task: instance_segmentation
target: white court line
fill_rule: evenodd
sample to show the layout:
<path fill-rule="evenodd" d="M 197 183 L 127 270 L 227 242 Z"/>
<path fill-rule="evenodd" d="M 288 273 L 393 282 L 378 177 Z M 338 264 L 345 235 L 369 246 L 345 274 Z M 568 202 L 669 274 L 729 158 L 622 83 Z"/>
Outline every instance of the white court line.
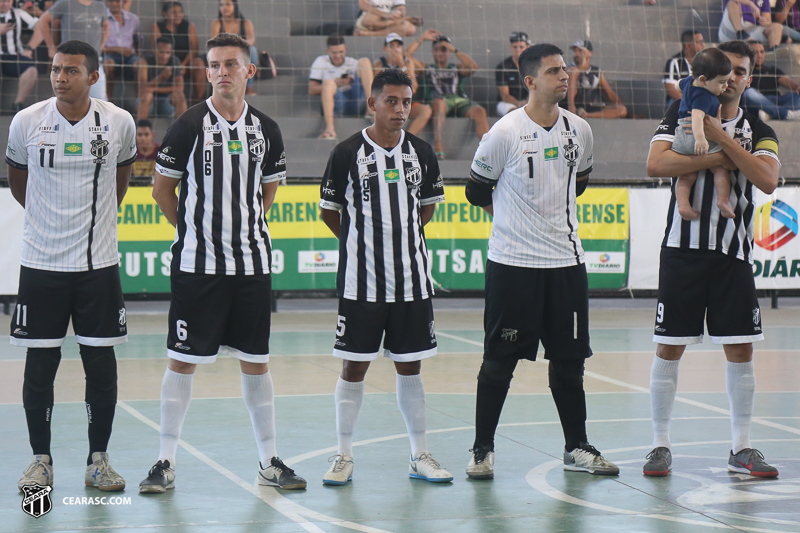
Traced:
<path fill-rule="evenodd" d="M 181 439 L 178 444 L 196 458 L 266 503 L 271 507 L 311 533 L 325 533 L 318 526 L 310 522 L 306 518 L 366 533 L 391 533 L 383 530 L 327 516 L 302 506 L 283 496 L 274 488 L 250 484 L 185 441 Z M 117 404 L 141 422 L 160 432 L 160 426 L 137 410 L 121 400 Z"/>

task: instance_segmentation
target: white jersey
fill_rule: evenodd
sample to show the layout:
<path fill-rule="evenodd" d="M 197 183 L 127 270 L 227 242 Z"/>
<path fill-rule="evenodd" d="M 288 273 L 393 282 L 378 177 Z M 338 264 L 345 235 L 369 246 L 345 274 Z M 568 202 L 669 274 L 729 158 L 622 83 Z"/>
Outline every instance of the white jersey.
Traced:
<path fill-rule="evenodd" d="M 59 113 L 55 97 L 35 104 L 17 113 L 11 122 L 5 160 L 10 166 L 28 172 L 21 265 L 30 268 L 53 271 L 88 271 L 118 264 L 116 175 L 118 167 L 130 165 L 136 160 L 135 123 L 130 114 L 110 103 L 92 98 L 89 113 L 74 126 Z"/>
<path fill-rule="evenodd" d="M 315 81 L 321 82 L 328 79 L 335 79 L 343 77 L 347 75 L 355 79 L 357 74 L 358 62 L 355 58 L 349 57 L 345 57 L 343 63 L 338 66 L 333 65 L 328 55 L 323 55 L 316 58 L 310 69 L 309 79 Z"/>
<path fill-rule="evenodd" d="M 482 139 L 472 162 L 470 176 L 477 181 L 495 186 L 492 197 L 494 214 L 488 257 L 492 261 L 506 265 L 534 268 L 558 268 L 584 263 L 583 251 L 577 231 L 575 180 L 588 174 L 592 171 L 593 138 L 589 124 L 574 114 L 560 108 L 558 120 L 549 131 L 531 120 L 524 109 L 520 108 L 501 118 Z"/>

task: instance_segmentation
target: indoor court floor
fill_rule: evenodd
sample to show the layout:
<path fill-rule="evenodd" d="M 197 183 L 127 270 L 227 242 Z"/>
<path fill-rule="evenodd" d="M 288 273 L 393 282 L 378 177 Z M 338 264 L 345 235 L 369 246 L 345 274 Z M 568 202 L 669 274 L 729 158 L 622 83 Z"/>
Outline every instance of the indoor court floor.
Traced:
<path fill-rule="evenodd" d="M 258 457 L 248 414 L 242 401 L 238 363 L 227 356 L 198 370 L 177 460 L 176 489 L 163 495 L 139 495 L 136 488 L 158 456 L 159 391 L 166 362 L 166 302 L 131 302 L 128 309 L 129 342 L 118 348 L 119 402 L 109 451 L 113 467 L 128 481 L 123 493 L 101 493 L 83 485 L 87 446 L 83 371 L 74 337 L 67 337 L 57 381 L 53 425 L 54 482 L 52 512 L 35 520 L 23 512 L 16 482 L 31 458 L 21 400 L 25 350 L 10 346 L 7 336 L 0 337 L 0 454 L 0 532 L 132 531 L 163 532 L 476 532 L 800 532 L 800 302 L 784 298 L 778 311 L 761 301 L 766 340 L 756 345 L 757 391 L 752 441 L 780 471 L 779 479 L 765 480 L 726 472 L 730 432 L 722 350 L 709 342 L 690 348 L 682 363 L 672 431 L 674 463 L 671 477 L 645 478 L 641 469 L 652 442 L 648 388 L 654 346 L 651 341 L 655 302 L 651 300 L 591 300 L 591 333 L 594 356 L 587 361 L 586 378 L 589 441 L 622 468 L 619 477 L 607 478 L 562 471 L 563 436 L 547 383 L 547 364 L 524 361 L 518 366 L 498 429 L 494 481 L 468 481 L 464 472 L 472 445 L 476 380 L 482 353 L 482 300 L 436 299 L 435 304 L 439 356 L 423 362 L 422 372 L 427 394 L 429 451 L 456 477 L 452 483 L 438 485 L 408 478 L 409 445 L 403 420 L 396 404 L 394 365 L 383 359 L 374 362 L 366 380 L 366 394 L 356 433 L 354 482 L 345 487 L 326 487 L 320 482 L 336 449 L 333 393 L 342 362 L 331 355 L 336 319 L 336 300 L 282 300 L 273 319 L 270 366 L 276 390 L 278 449 L 283 460 L 309 481 L 307 491 L 282 491 L 255 485 Z M 81 497 L 120 496 L 119 505 L 74 505 Z"/>

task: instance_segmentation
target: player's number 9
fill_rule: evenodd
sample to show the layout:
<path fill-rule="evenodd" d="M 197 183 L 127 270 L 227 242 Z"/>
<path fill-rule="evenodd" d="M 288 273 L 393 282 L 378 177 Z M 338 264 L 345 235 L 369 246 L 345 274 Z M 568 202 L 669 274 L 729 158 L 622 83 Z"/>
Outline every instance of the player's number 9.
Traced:
<path fill-rule="evenodd" d="M 663 303 L 658 303 L 657 310 L 657 314 L 656 321 L 659 323 L 663 323 L 664 305 Z"/>

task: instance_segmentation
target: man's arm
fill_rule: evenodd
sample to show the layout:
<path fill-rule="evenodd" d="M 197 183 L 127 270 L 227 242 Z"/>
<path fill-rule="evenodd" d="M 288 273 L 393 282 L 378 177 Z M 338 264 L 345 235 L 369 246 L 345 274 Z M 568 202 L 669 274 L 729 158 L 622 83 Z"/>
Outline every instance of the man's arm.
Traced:
<path fill-rule="evenodd" d="M 651 144 L 647 160 L 647 176 L 669 178 L 684 175 L 719 166 L 734 171 L 737 167 L 729 157 L 722 151 L 702 156 L 678 154 L 671 149 L 672 142 L 656 140 Z"/>
<path fill-rule="evenodd" d="M 374 15 L 380 17 L 381 19 L 385 19 L 389 18 L 386 13 L 375 7 L 369 4 L 368 0 L 358 0 L 358 6 L 360 10 L 366 13 Z"/>
<path fill-rule="evenodd" d="M 577 94 L 578 86 L 578 79 L 580 75 L 580 71 L 576 68 L 572 68 L 569 70 L 568 89 L 567 97 L 568 99 L 568 110 L 573 113 L 576 113 L 576 108 L 575 99 Z"/>
<path fill-rule="evenodd" d="M 8 180 L 12 195 L 17 202 L 24 208 L 25 206 L 26 195 L 28 176 L 28 170 L 17 169 L 10 165 L 8 167 Z"/>
<path fill-rule="evenodd" d="M 269 212 L 273 204 L 279 184 L 280 184 L 280 180 L 276 180 L 271 182 L 262 184 L 262 202 L 265 210 L 265 214 Z"/>
<path fill-rule="evenodd" d="M 778 84 L 787 88 L 794 92 L 800 92 L 800 82 L 793 80 L 787 76 L 782 76 L 778 78 Z"/>
<path fill-rule="evenodd" d="M 178 216 L 178 197 L 176 193 L 176 187 L 179 181 L 165 176 L 156 171 L 154 178 L 154 185 L 152 195 L 158 206 L 167 219 L 173 226 L 177 226 Z"/>
<path fill-rule="evenodd" d="M 672 100 L 677 100 L 682 98 L 682 92 L 678 88 L 677 84 L 665 82 L 664 87 L 667 94 Z"/>
<path fill-rule="evenodd" d="M 447 43 L 448 47 L 450 47 L 460 62 L 458 68 L 459 74 L 463 77 L 468 77 L 478 70 L 478 64 L 466 53 L 460 50 L 456 50 L 452 43 Z"/>
<path fill-rule="evenodd" d="M 327 226 L 335 236 L 338 239 L 340 236 L 341 223 L 340 212 L 322 208 L 320 210 L 320 216 L 322 220 Z"/>
<path fill-rule="evenodd" d="M 315 96 L 316 95 L 320 95 L 322 92 L 322 85 L 319 81 L 315 80 L 309 80 L 309 84 L 308 89 L 309 95 Z"/>
<path fill-rule="evenodd" d="M 51 30 L 51 25 L 53 18 L 50 11 L 46 11 L 39 20 L 36 25 L 36 29 L 39 30 L 41 37 L 44 41 L 48 49 L 48 53 L 51 59 L 55 54 L 55 46 Z"/>
<path fill-rule="evenodd" d="M 117 167 L 116 172 L 116 185 L 117 205 L 120 206 L 128 189 L 128 187 L 132 173 L 133 165 L 128 165 L 121 167 Z"/>
<path fill-rule="evenodd" d="M 428 205 L 421 206 L 420 211 L 420 215 L 423 226 L 427 224 L 433 217 L 435 210 L 436 204 L 430 204 Z"/>
<path fill-rule="evenodd" d="M 600 76 L 600 86 L 602 90 L 608 99 L 610 103 L 617 105 L 621 105 L 621 101 L 616 93 L 612 89 L 606 79 L 603 73 L 601 71 Z"/>
<path fill-rule="evenodd" d="M 109 34 L 109 24 L 108 19 L 104 19 L 103 21 L 101 33 L 101 39 L 100 50 L 104 50 Z"/>

